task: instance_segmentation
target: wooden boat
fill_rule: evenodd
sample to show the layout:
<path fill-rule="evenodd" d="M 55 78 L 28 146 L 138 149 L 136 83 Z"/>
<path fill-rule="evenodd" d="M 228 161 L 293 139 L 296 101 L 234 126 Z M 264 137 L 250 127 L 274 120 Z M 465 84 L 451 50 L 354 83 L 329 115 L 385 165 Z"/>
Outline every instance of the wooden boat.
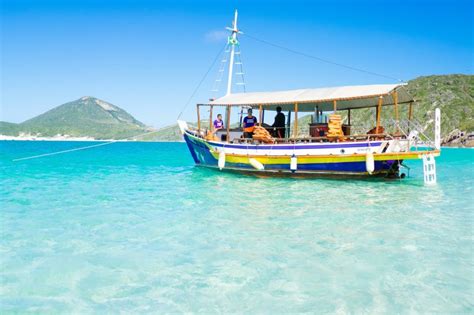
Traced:
<path fill-rule="evenodd" d="M 425 182 L 430 183 L 436 182 L 435 163 L 434 158 L 440 155 L 440 111 L 436 109 L 435 126 L 435 142 L 421 138 L 424 130 L 414 122 L 412 115 L 415 102 L 412 96 L 407 92 L 405 84 L 389 84 L 365 85 L 248 93 L 231 93 L 231 86 L 234 55 L 238 32 L 236 12 L 229 42 L 230 49 L 227 92 L 225 96 L 197 105 L 197 127 L 190 127 L 185 121 L 178 121 L 182 134 L 196 165 L 223 170 L 258 174 L 290 176 L 362 176 L 366 177 L 375 176 L 400 177 L 400 168 L 405 160 L 420 159 L 424 161 Z M 370 132 L 354 134 L 352 130 L 351 112 L 369 109 L 375 110 L 376 115 Z M 279 106 L 286 116 L 285 134 L 278 137 L 269 136 L 264 130 L 274 134 L 277 130 L 263 123 L 266 114 L 277 109 Z M 242 111 L 251 108 L 258 113 L 258 134 L 249 139 L 243 137 L 242 120 Z M 225 113 L 224 128 L 215 132 L 212 125 L 213 117 L 220 110 Z M 381 125 L 381 111 L 389 111 L 394 114 L 391 127 Z M 200 112 L 203 108 L 209 110 L 209 124 L 202 124 Z M 302 126 L 298 118 L 304 114 L 311 115 L 310 123 Z M 232 124 L 231 116 L 237 112 L 241 114 L 239 124 Z M 408 120 L 400 120 L 400 109 L 408 109 Z M 417 143 L 421 140 L 430 147 L 417 148 Z"/>

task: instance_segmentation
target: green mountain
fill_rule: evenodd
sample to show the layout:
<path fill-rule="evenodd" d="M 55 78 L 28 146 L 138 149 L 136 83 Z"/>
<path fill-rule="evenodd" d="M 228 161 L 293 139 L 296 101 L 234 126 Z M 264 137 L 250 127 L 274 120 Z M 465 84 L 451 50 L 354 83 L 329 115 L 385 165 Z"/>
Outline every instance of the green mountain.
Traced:
<path fill-rule="evenodd" d="M 8 122 L 0 121 L 0 134 L 5 135 L 18 135 L 21 129 L 19 124 L 12 123 Z"/>
<path fill-rule="evenodd" d="M 461 75 L 449 75 L 420 77 L 408 83 L 408 90 L 413 95 L 417 102 L 417 106 L 414 106 L 414 117 L 421 121 L 431 115 L 435 108 L 439 107 L 441 110 L 441 128 L 443 137 L 447 135 L 453 130 L 458 129 L 469 132 L 474 131 L 474 75 Z"/>
<path fill-rule="evenodd" d="M 51 137 L 59 135 L 67 135 L 73 137 L 92 137 L 98 139 L 121 139 L 144 133 L 152 130 L 146 126 L 121 108 L 96 98 L 86 96 L 72 102 L 61 105 L 33 118 L 19 124 L 0 122 L 0 134 L 13 136 L 17 136 L 21 134 L 27 134 L 45 137 Z"/>

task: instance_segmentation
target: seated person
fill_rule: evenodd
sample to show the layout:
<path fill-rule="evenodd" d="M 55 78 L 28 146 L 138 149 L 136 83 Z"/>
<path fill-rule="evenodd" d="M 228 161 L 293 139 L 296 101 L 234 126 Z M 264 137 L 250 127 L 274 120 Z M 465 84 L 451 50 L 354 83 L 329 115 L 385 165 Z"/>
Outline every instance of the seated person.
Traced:
<path fill-rule="evenodd" d="M 224 128 L 223 119 L 222 121 L 222 116 L 223 115 L 219 114 L 217 115 L 217 119 L 213 121 L 214 130 L 213 132 L 215 133 L 220 130 Z"/>
<path fill-rule="evenodd" d="M 252 108 L 248 109 L 248 115 L 244 118 L 243 122 L 244 138 L 252 138 L 253 134 L 253 132 L 257 123 L 257 119 L 252 114 Z"/>
<path fill-rule="evenodd" d="M 286 133 L 285 122 L 285 116 L 282 112 L 281 114 L 282 109 L 279 105 L 276 109 L 277 113 L 273 124 L 272 127 L 274 127 L 274 131 L 273 136 L 279 138 L 285 138 Z"/>

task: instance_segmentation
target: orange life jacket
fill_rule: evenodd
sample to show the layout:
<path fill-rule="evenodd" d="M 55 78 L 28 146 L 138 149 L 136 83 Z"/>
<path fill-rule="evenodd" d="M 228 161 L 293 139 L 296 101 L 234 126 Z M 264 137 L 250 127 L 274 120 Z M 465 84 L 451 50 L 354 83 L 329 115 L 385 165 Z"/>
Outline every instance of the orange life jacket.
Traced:
<path fill-rule="evenodd" d="M 244 132 L 253 132 L 255 128 L 255 126 L 250 126 L 252 127 L 248 127 L 244 128 Z"/>

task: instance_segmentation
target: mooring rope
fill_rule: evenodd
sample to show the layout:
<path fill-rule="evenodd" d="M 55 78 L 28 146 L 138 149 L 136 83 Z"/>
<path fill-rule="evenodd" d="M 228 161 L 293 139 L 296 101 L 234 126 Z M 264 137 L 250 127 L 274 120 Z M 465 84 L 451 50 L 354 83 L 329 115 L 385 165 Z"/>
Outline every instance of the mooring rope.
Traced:
<path fill-rule="evenodd" d="M 169 128 L 168 125 L 167 127 L 163 127 L 152 131 L 137 135 L 122 139 L 118 140 L 111 140 L 97 144 L 85 146 L 77 148 L 70 149 L 52 152 L 38 155 L 30 156 L 14 159 L 11 161 L 15 162 L 33 159 L 39 158 L 56 155 L 72 152 L 76 151 L 85 150 L 102 146 L 104 146 L 136 138 L 151 134 L 156 133 L 164 129 Z"/>
<path fill-rule="evenodd" d="M 84 150 L 96 147 L 103 146 L 114 143 L 115 141 L 114 142 L 110 141 L 111 142 L 107 142 L 88 146 L 84 147 L 76 148 L 67 150 L 59 151 L 43 154 L 25 157 L 21 158 L 13 159 L 12 161 L 14 162 L 33 159 L 49 156 L 60 154 L 77 151 L 82 150 Z"/>

